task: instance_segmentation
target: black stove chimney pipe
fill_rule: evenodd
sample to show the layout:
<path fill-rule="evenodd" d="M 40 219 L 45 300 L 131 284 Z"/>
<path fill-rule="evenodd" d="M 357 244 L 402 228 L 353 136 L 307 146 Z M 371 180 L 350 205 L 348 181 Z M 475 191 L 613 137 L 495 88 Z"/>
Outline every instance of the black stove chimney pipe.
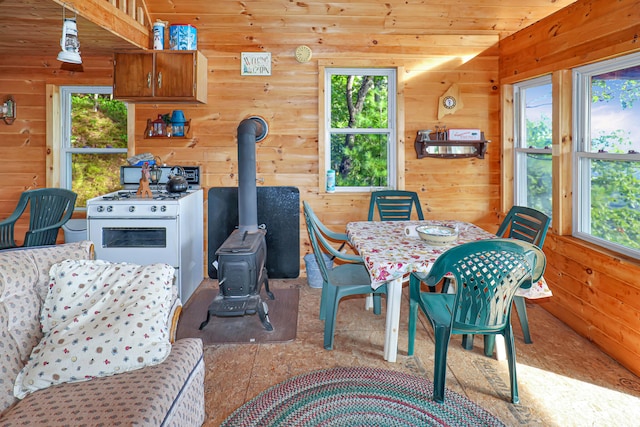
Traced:
<path fill-rule="evenodd" d="M 239 125 L 237 130 L 238 150 L 238 199 L 239 231 L 242 233 L 246 232 L 251 233 L 258 232 L 257 215 L 256 162 L 256 143 L 260 141 L 266 137 L 268 130 L 268 126 L 265 120 L 260 117 L 254 116 L 242 121 Z"/>

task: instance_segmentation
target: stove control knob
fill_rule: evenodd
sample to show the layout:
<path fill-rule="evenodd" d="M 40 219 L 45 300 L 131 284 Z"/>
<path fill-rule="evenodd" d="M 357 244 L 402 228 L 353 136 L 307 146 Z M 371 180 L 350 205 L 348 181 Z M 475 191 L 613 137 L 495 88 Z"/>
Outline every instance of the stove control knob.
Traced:
<path fill-rule="evenodd" d="M 134 212 L 135 210 L 135 206 L 129 206 L 129 212 Z"/>
<path fill-rule="evenodd" d="M 157 207 L 154 205 L 155 206 L 151 206 L 150 210 L 152 211 L 150 212 L 155 212 L 157 211 Z"/>
<path fill-rule="evenodd" d="M 100 205 L 100 206 L 97 207 L 97 212 L 102 212 L 104 211 L 104 207 Z"/>
<path fill-rule="evenodd" d="M 107 212 L 111 212 L 113 211 L 113 207 L 111 206 L 109 206 L 106 208 Z"/>
<path fill-rule="evenodd" d="M 166 212 L 167 208 L 164 204 L 162 207 L 161 205 L 161 212 Z"/>

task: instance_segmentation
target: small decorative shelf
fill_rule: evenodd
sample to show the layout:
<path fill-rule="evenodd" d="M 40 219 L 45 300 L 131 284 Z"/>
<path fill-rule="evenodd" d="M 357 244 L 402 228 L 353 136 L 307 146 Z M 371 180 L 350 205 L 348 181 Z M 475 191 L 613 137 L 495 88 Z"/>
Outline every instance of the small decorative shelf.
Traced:
<path fill-rule="evenodd" d="M 424 133 L 418 132 L 415 142 L 415 150 L 419 159 L 424 157 L 443 158 L 467 158 L 476 157 L 480 159 L 484 158 L 489 140 L 485 140 L 484 132 L 481 132 L 480 140 L 460 140 L 436 139 L 436 134 L 432 133 L 427 136 Z"/>
<path fill-rule="evenodd" d="M 191 120 L 187 120 L 184 124 L 184 131 L 182 136 L 169 135 L 165 134 L 167 133 L 166 127 L 162 130 L 160 135 L 155 135 L 158 125 L 154 126 L 154 122 L 158 122 L 148 119 L 146 128 L 144 134 L 144 139 L 189 139 L 190 124 Z"/>

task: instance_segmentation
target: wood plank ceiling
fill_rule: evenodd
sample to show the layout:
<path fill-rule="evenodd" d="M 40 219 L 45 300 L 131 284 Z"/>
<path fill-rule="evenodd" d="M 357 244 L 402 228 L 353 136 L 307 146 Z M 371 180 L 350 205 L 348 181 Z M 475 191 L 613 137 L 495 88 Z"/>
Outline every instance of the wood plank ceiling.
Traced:
<path fill-rule="evenodd" d="M 146 8 L 152 21 L 159 19 L 175 23 L 194 24 L 201 31 L 210 31 L 218 33 L 243 31 L 247 28 L 255 28 L 260 32 L 280 32 L 313 34 L 366 33 L 373 29 L 389 34 L 489 34 L 503 38 L 574 2 L 574 0 L 343 0 L 339 2 L 275 0 L 253 0 L 249 1 L 227 0 L 146 0 Z M 92 13 L 98 0 L 0 0 L 0 55 L 34 55 L 57 56 L 62 30 L 62 4 L 73 5 L 78 12 L 78 29 L 82 56 L 100 56 L 118 50 L 145 47 L 135 33 L 131 36 L 123 25 L 114 25 L 108 13 Z M 84 5 L 91 5 L 92 9 L 81 10 Z"/>
<path fill-rule="evenodd" d="M 181 1 L 167 0 L 145 0 L 152 20 L 169 16 L 176 22 L 203 27 L 227 28 L 232 32 L 248 28 L 255 28 L 257 32 L 277 31 L 291 33 L 295 32 L 326 33 L 364 33 L 373 31 L 391 34 L 485 34 L 505 36 L 524 28 L 566 6 L 575 2 L 575 0 L 355 0 L 324 1 L 260 0 L 241 1 L 233 0 L 185 0 Z"/>
<path fill-rule="evenodd" d="M 65 7 L 65 17 L 74 17 L 77 10 L 77 24 L 81 55 L 97 56 L 110 55 L 115 50 L 124 50 L 138 48 L 149 44 L 149 30 L 144 26 L 135 22 L 128 16 L 104 0 L 0 0 L 0 54 L 5 55 L 15 55 L 19 56 L 32 55 L 51 57 L 55 58 L 60 50 L 60 40 L 62 36 L 63 12 L 63 3 Z M 97 20 L 101 21 L 99 25 L 94 24 Z"/>

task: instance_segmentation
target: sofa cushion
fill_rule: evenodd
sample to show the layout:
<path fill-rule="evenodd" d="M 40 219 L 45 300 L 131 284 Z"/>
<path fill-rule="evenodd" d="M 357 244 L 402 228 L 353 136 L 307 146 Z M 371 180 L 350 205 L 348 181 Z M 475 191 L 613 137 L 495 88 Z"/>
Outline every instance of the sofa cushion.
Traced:
<path fill-rule="evenodd" d="M 20 372 L 15 382 L 14 395 L 20 399 L 31 392 L 64 382 L 76 382 L 125 372 L 160 363 L 168 356 L 171 347 L 167 325 L 172 299 L 174 268 L 166 264 L 154 264 L 143 266 L 124 263 L 114 263 L 98 260 L 66 260 L 51 267 L 49 291 L 43 305 L 41 316 L 41 323 L 44 336 L 31 353 L 28 363 Z"/>
<path fill-rule="evenodd" d="M 0 250 L 0 413 L 17 401 L 13 394 L 15 379 L 26 362 L 32 349 L 42 338 L 40 327 L 40 315 L 42 303 L 47 293 L 48 274 L 51 265 L 66 259 L 89 259 L 93 257 L 93 245 L 89 240 L 61 245 L 17 250 Z"/>
<path fill-rule="evenodd" d="M 30 394 L 0 416 L 0 425 L 5 426 L 29 425 L 54 427 L 71 426 L 118 426 L 200 426 L 204 420 L 204 365 L 201 339 L 179 339 L 173 346 L 170 354 L 163 363 L 123 374 L 100 378 L 85 382 L 60 384 Z"/>

